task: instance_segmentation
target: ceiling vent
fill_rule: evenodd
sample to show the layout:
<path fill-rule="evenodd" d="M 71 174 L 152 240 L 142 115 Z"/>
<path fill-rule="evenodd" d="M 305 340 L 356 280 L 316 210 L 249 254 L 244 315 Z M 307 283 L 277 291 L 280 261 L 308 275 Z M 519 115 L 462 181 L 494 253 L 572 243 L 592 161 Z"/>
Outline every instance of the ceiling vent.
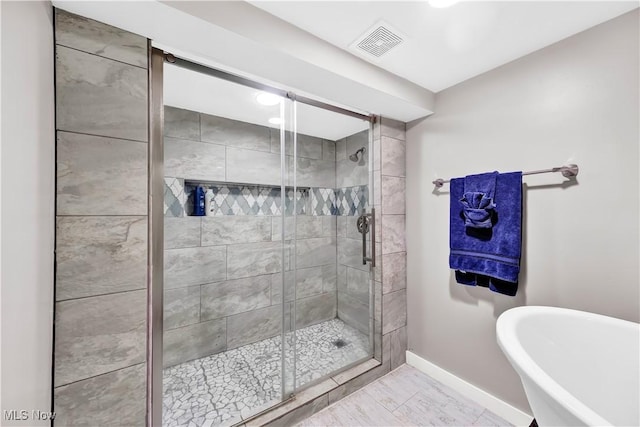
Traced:
<path fill-rule="evenodd" d="M 379 58 L 398 45 L 403 42 L 404 38 L 400 33 L 384 21 L 380 21 L 367 31 L 351 45 L 351 48 L 356 50 L 359 52 L 364 52 L 377 58 Z"/>

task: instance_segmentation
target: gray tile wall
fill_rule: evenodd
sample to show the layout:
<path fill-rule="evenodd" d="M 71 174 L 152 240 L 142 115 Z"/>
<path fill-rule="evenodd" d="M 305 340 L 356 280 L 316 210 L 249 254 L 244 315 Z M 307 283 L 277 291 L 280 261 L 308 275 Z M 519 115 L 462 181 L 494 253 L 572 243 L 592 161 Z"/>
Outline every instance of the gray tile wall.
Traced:
<path fill-rule="evenodd" d="M 146 280 L 147 248 L 147 39 L 98 22 L 56 9 L 55 16 L 57 156 L 56 221 L 56 289 L 54 363 L 54 405 L 57 426 L 78 425 L 130 426 L 144 424 L 146 403 Z"/>
<path fill-rule="evenodd" d="M 282 238 L 282 221 L 280 216 L 256 215 L 223 215 L 203 217 L 165 217 L 165 354 L 165 367 L 269 338 L 280 333 L 283 305 L 282 267 L 284 263 L 285 277 L 285 312 L 288 317 L 295 305 L 295 319 L 286 319 L 285 328 L 289 329 L 293 321 L 298 328 L 336 318 L 337 302 L 336 252 L 336 216 L 297 216 L 296 225 L 297 245 L 293 245 L 293 217 L 285 218 L 284 260 Z M 225 182 L 238 182 L 280 186 L 280 134 L 269 128 L 165 106 L 165 176 L 173 178 Z M 299 134 L 298 185 L 334 188 L 336 179 L 335 143 Z M 288 157 L 287 167 L 292 169 L 292 158 Z M 294 261 L 298 268 L 294 284 Z"/>
<path fill-rule="evenodd" d="M 351 326 L 366 334 L 369 334 L 369 312 L 370 308 L 369 293 L 369 266 L 362 265 L 362 237 L 356 226 L 356 221 L 361 212 L 357 212 L 353 215 L 337 217 L 337 283 L 338 317 Z M 336 162 L 337 166 L 336 175 L 337 187 L 348 187 L 369 184 L 369 152 L 368 131 L 363 131 L 342 139 L 336 142 Z M 361 154 L 358 162 L 351 161 L 348 157 L 364 146 L 366 150 Z M 368 213 L 371 207 L 365 206 Z"/>
<path fill-rule="evenodd" d="M 405 194 L 406 159 L 405 150 L 405 123 L 383 118 L 374 130 L 374 181 L 377 192 L 374 196 L 374 206 L 379 214 L 378 221 L 380 233 L 378 237 L 380 242 L 376 272 L 376 298 L 380 305 L 375 309 L 374 322 L 377 334 L 382 333 L 382 342 L 376 342 L 375 355 L 383 357 L 383 348 L 389 348 L 391 370 L 405 362 L 405 353 L 407 348 L 406 325 L 406 311 L 407 297 L 406 293 Z"/>

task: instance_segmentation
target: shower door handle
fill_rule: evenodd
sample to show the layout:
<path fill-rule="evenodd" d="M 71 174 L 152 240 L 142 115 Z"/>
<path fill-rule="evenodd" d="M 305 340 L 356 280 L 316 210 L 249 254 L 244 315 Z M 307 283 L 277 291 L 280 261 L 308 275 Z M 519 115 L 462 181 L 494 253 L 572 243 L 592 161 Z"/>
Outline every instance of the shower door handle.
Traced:
<path fill-rule="evenodd" d="M 362 254 L 363 266 L 370 262 L 372 267 L 375 267 L 375 210 L 373 207 L 370 213 L 364 213 L 357 219 L 357 226 L 358 230 L 362 235 Z M 370 251 L 371 255 L 370 257 L 367 256 L 366 237 L 368 232 L 370 232 L 371 238 L 370 243 L 371 247 Z"/>

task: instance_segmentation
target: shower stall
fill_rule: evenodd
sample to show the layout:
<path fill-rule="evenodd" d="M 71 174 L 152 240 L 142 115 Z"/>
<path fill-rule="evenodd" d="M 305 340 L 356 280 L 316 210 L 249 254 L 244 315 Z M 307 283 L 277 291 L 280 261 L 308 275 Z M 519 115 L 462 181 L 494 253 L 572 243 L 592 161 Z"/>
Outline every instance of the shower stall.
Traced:
<path fill-rule="evenodd" d="M 166 426 L 238 424 L 295 396 L 301 390 L 373 356 L 375 226 L 373 210 L 372 139 L 373 117 L 353 112 L 197 64 L 153 49 L 151 56 L 151 156 L 150 187 L 152 198 L 150 221 L 151 290 L 149 303 L 150 373 L 149 397 L 154 416 Z"/>

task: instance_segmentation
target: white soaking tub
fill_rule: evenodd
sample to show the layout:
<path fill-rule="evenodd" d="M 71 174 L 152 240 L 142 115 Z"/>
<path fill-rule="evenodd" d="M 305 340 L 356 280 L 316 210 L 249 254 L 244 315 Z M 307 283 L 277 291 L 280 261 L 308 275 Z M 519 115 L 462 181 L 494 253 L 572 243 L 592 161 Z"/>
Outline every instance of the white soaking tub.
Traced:
<path fill-rule="evenodd" d="M 540 426 L 640 426 L 640 324 L 582 311 L 550 307 L 530 306 L 511 309 L 499 316 L 496 327 L 498 343 L 520 377 L 535 418 Z"/>

